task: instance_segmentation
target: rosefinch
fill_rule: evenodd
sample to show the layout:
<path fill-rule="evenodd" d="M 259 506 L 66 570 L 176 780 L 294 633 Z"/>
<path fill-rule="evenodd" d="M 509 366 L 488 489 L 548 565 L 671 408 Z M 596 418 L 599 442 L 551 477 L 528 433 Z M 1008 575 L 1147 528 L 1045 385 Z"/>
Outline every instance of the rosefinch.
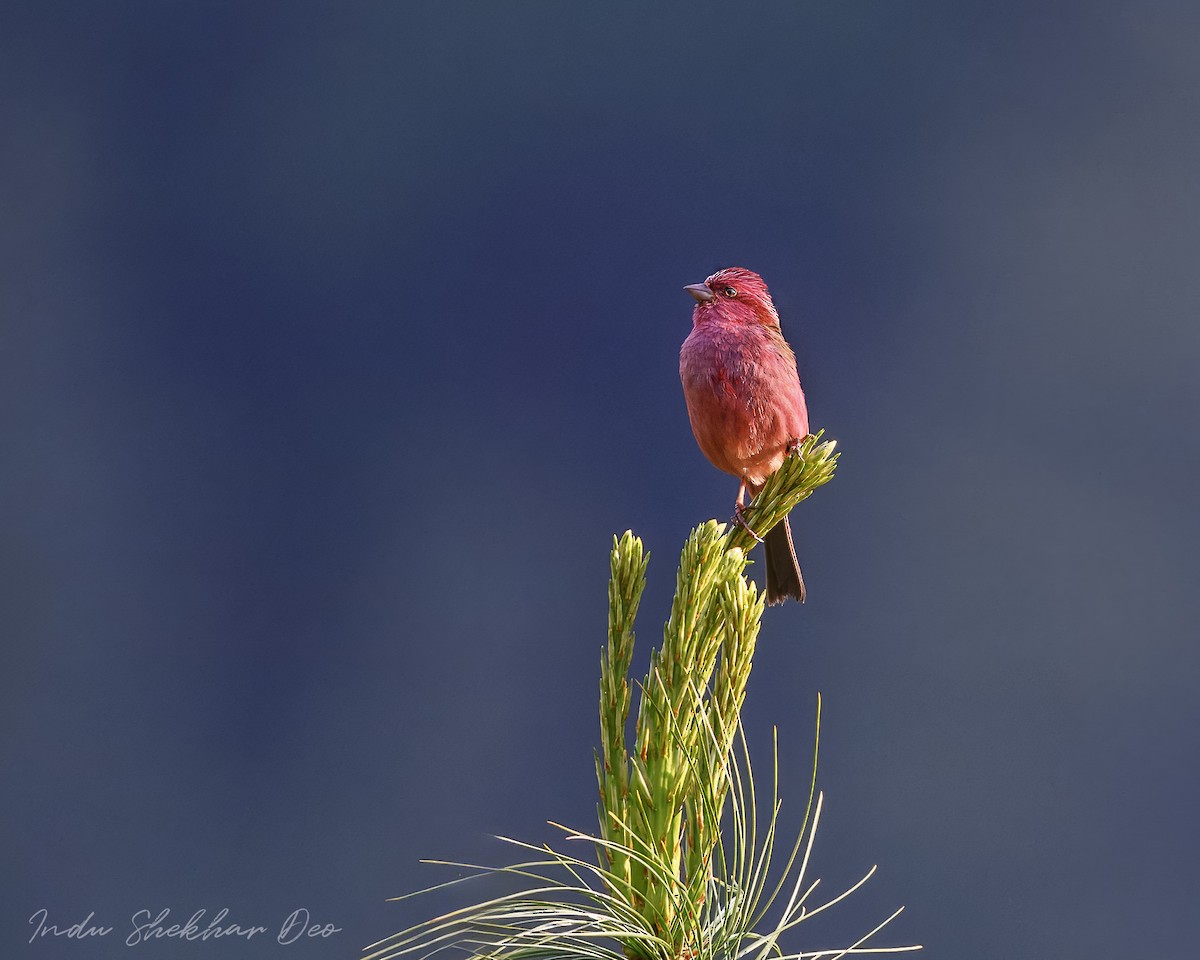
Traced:
<path fill-rule="evenodd" d="M 716 467 L 741 481 L 735 505 L 735 517 L 744 526 L 741 509 L 747 489 L 753 497 L 808 432 L 807 410 L 794 355 L 781 333 L 779 318 L 763 278 L 750 270 L 731 266 L 715 273 L 703 283 L 684 287 L 697 301 L 693 314 L 693 328 L 680 349 L 680 374 L 692 429 L 701 450 Z M 775 605 L 790 597 L 804 602 L 805 590 L 786 516 L 764 536 L 767 604 Z"/>

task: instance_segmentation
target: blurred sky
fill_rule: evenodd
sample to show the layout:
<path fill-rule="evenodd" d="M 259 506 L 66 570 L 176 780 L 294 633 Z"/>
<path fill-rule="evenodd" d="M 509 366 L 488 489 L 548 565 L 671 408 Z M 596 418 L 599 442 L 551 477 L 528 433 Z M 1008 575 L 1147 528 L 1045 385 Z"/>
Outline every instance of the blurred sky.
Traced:
<path fill-rule="evenodd" d="M 0 886 L 0 953 L 17 958 L 128 957 L 119 939 L 26 944 L 37 908 L 65 925 L 93 912 L 125 933 L 135 909 L 230 909 L 232 920 L 273 923 L 301 905 L 344 931 L 323 944 L 144 944 L 144 957 L 341 957 L 426 915 L 426 905 L 384 900 L 446 877 L 421 856 L 497 862 L 511 855 L 489 835 L 555 840 L 545 822 L 594 823 L 595 706 L 611 535 L 633 527 L 652 552 L 636 667 L 642 670 L 668 607 L 678 549 L 693 524 L 729 514 L 737 484 L 704 461 L 689 431 L 676 368 L 692 305 L 681 287 L 731 263 L 765 275 L 797 354 L 813 423 L 840 441 L 839 475 L 793 516 L 810 601 L 767 612 L 745 716 L 756 749 L 780 727 L 786 812 L 797 826 L 806 791 L 817 691 L 824 697 L 820 780 L 827 802 L 812 866 L 832 889 L 881 864 L 867 889 L 793 939 L 793 950 L 846 944 L 903 902 L 909 908 L 879 943 L 925 942 L 929 958 L 1188 956 L 1196 951 L 1200 701 L 1197 478 L 1200 473 L 1200 14 L 1192 3 L 346 4 L 115 1 L 103 4 L 34 3 L 0 13 L 0 609 L 5 837 Z"/>

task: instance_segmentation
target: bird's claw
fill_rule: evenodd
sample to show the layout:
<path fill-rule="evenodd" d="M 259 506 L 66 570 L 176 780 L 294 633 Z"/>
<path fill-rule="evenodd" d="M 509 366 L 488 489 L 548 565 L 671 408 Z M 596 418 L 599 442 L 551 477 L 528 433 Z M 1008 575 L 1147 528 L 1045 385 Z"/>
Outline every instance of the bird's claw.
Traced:
<path fill-rule="evenodd" d="M 765 541 L 750 527 L 744 516 L 744 506 L 740 503 L 735 503 L 735 512 L 731 522 L 735 523 L 740 526 L 757 542 L 761 544 Z"/>

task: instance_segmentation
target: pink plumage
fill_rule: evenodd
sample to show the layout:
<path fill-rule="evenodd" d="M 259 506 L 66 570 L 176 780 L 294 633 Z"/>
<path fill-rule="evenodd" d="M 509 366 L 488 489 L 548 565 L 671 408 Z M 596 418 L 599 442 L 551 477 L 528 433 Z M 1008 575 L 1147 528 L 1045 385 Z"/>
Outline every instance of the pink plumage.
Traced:
<path fill-rule="evenodd" d="M 737 503 L 739 507 L 747 490 L 754 496 L 795 445 L 808 434 L 807 409 L 792 350 L 783 338 L 777 313 L 764 280 L 755 272 L 739 267 L 728 267 L 685 289 L 696 299 L 692 330 L 680 350 L 680 374 L 692 430 L 702 451 L 716 467 L 740 479 Z M 805 590 L 786 518 L 765 536 L 767 602 L 774 605 L 789 597 L 804 601 Z"/>

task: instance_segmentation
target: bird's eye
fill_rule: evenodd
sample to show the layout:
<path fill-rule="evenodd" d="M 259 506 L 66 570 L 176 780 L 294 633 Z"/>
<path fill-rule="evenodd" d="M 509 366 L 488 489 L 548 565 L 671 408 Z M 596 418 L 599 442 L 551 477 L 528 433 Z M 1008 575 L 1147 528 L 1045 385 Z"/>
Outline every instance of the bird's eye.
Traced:
<path fill-rule="evenodd" d="M 722 293 L 728 298 L 733 298 L 737 296 L 737 291 L 733 288 L 729 286 L 723 287 Z"/>

